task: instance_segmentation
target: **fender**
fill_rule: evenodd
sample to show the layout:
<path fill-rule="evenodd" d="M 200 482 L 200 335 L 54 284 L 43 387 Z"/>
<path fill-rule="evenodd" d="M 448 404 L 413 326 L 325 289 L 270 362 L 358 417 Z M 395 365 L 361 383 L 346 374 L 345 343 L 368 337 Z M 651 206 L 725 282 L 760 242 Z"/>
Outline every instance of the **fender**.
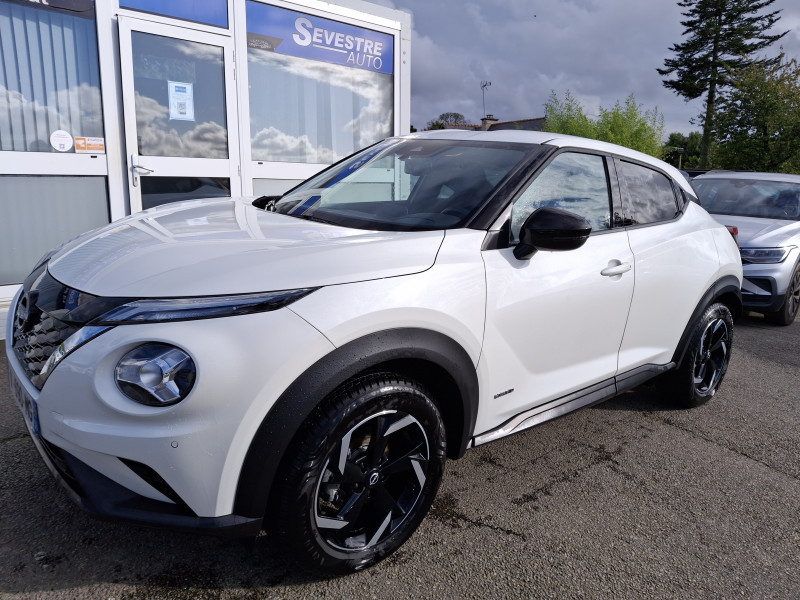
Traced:
<path fill-rule="evenodd" d="M 693 312 L 689 320 L 677 346 L 672 361 L 676 365 L 680 365 L 683 359 L 695 325 L 706 308 L 714 301 L 725 297 L 728 301 L 724 303 L 729 307 L 735 321 L 742 313 L 741 288 L 739 280 L 734 275 L 728 275 L 716 281 L 703 296 Z"/>
<path fill-rule="evenodd" d="M 452 459 L 462 456 L 474 431 L 478 407 L 478 379 L 474 363 L 461 345 L 443 334 L 429 330 L 413 328 L 400 328 L 373 333 L 352 341 L 336 349 L 310 367 L 283 392 L 260 425 L 250 445 L 240 473 L 234 504 L 234 514 L 257 518 L 263 517 L 273 483 L 283 458 L 300 427 L 321 401 L 346 381 L 361 373 L 383 367 L 413 377 L 440 394 L 434 394 L 448 428 L 448 454 Z M 450 390 L 450 394 L 443 398 L 441 392 Z"/>

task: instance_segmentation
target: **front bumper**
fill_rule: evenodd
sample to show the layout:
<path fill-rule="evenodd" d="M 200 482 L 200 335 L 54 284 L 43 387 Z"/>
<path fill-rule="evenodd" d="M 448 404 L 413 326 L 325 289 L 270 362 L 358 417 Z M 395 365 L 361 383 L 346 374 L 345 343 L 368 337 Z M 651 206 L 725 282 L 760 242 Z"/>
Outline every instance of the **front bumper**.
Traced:
<path fill-rule="evenodd" d="M 751 310 L 757 312 L 774 312 L 780 309 L 784 301 L 784 294 L 779 294 L 777 290 L 777 283 L 774 277 L 757 275 L 752 277 L 744 276 L 742 284 L 742 302 L 745 310 Z"/>
<path fill-rule="evenodd" d="M 70 498 L 87 513 L 100 518 L 125 521 L 146 526 L 161 526 L 187 531 L 235 537 L 254 536 L 261 532 L 262 518 L 250 518 L 232 514 L 219 517 L 198 517 L 183 502 L 169 503 L 144 497 L 114 482 L 65 451 L 30 432 L 32 440 L 49 470 Z"/>
<path fill-rule="evenodd" d="M 138 523 L 230 535 L 249 535 L 260 531 L 262 515 L 234 515 L 234 507 L 239 489 L 241 466 L 255 432 L 277 397 L 306 366 L 331 350 L 331 344 L 316 330 L 287 309 L 272 312 L 198 321 L 120 326 L 111 329 L 69 354 L 55 369 L 40 392 L 29 381 L 11 346 L 12 335 L 7 336 L 6 351 L 14 396 L 27 395 L 36 418 L 25 418 L 31 437 L 50 471 L 78 505 L 93 515 Z M 134 346 L 151 341 L 175 344 L 191 354 L 198 368 L 197 384 L 187 400 L 170 407 L 145 407 L 127 398 L 114 384 L 114 368 L 119 359 Z"/>
<path fill-rule="evenodd" d="M 747 263 L 743 265 L 742 298 L 744 309 L 765 313 L 774 312 L 780 310 L 784 303 L 787 290 L 798 261 L 799 250 L 794 248 L 783 262 L 772 264 L 757 264 Z"/>

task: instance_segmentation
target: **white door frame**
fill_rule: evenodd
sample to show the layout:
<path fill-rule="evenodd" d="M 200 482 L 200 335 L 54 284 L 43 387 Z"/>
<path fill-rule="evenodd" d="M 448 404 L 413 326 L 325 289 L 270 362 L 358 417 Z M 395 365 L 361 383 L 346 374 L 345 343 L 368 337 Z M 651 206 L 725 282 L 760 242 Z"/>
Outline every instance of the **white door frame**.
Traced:
<path fill-rule="evenodd" d="M 185 28 L 119 14 L 118 21 L 125 140 L 127 149 L 126 162 L 131 213 L 140 212 L 142 208 L 140 178 L 151 175 L 156 176 L 185 177 L 196 176 L 226 178 L 230 180 L 231 194 L 237 197 L 241 192 L 239 125 L 235 76 L 234 43 L 231 36 Z M 148 156 L 139 157 L 138 152 L 131 35 L 134 31 L 221 47 L 223 51 L 224 61 L 226 124 L 228 135 L 228 159 L 222 159 Z M 139 169 L 134 174 L 134 164 L 145 168 Z"/>

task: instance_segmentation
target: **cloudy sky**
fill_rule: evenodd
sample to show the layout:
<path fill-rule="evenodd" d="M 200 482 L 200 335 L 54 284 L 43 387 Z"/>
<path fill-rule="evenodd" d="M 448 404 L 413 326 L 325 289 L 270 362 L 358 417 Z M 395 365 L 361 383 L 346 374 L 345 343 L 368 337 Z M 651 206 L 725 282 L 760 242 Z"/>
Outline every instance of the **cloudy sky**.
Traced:
<path fill-rule="evenodd" d="M 471 122 L 478 122 L 483 115 L 481 81 L 492 81 L 485 91 L 486 112 L 504 121 L 544 116 L 544 104 L 554 89 L 561 98 L 568 89 L 582 104 L 588 116 L 597 116 L 597 107 L 609 108 L 632 93 L 645 109 L 657 108 L 665 117 L 665 132 L 700 130 L 689 121 L 703 110 L 700 99 L 688 103 L 663 86 L 655 68 L 662 67 L 671 45 L 682 40 L 681 9 L 675 0 L 475 0 L 370 0 L 376 3 L 404 10 L 413 14 L 412 57 L 411 124 L 420 128 L 443 112 L 460 112 Z M 771 8 L 783 10 L 776 28 L 790 31 L 780 42 L 789 56 L 800 59 L 800 3 L 795 0 L 776 0 Z"/>

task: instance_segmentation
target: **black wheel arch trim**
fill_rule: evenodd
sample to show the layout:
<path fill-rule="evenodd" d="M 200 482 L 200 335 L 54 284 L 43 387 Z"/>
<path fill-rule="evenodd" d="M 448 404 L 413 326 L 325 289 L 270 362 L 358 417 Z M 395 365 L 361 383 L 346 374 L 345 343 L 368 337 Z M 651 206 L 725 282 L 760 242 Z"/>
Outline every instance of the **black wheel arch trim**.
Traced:
<path fill-rule="evenodd" d="M 694 327 L 707 307 L 715 301 L 720 301 L 727 305 L 735 321 L 742 315 L 743 308 L 740 282 L 734 275 L 727 275 L 716 281 L 705 293 L 694 310 L 686 326 L 675 351 L 672 362 L 676 365 L 680 365 L 688 348 L 688 343 L 694 331 Z"/>
<path fill-rule="evenodd" d="M 284 391 L 264 418 L 251 442 L 240 473 L 234 504 L 234 513 L 248 517 L 262 517 L 268 505 L 270 492 L 286 451 L 304 422 L 321 401 L 345 382 L 361 373 L 386 369 L 417 379 L 414 375 L 423 374 L 420 383 L 427 388 L 448 389 L 448 382 L 437 383 L 432 374 L 450 376 L 450 391 L 458 394 L 461 399 L 437 397 L 436 389 L 431 390 L 446 424 L 452 425 L 447 430 L 449 458 L 458 458 L 463 454 L 473 434 L 478 408 L 478 381 L 476 368 L 471 358 L 461 345 L 444 334 L 430 330 L 414 328 L 399 328 L 370 334 L 339 347 L 312 365 Z M 429 371 L 419 365 L 430 365 Z"/>

